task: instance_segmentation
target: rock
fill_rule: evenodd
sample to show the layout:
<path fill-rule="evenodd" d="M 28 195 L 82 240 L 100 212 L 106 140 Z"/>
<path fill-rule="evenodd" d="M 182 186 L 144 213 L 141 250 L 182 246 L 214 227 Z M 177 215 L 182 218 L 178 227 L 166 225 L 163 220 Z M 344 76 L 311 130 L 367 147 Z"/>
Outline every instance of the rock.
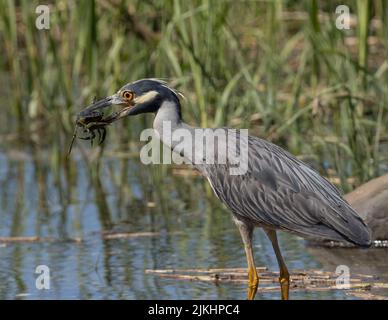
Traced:
<path fill-rule="evenodd" d="M 373 179 L 357 188 L 353 191 L 343 196 L 359 214 L 372 231 L 372 240 L 388 240 L 388 174 L 383 175 L 383 176 Z"/>

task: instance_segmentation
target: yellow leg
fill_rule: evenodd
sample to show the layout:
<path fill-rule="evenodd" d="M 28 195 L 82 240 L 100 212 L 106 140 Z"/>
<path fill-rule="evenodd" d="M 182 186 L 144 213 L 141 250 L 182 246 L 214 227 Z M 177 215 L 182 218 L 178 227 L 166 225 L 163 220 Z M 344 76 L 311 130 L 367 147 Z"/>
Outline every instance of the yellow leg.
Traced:
<path fill-rule="evenodd" d="M 255 265 L 252 248 L 251 245 L 245 245 L 245 249 L 248 265 L 248 294 L 247 296 L 248 300 L 253 300 L 256 294 L 258 286 L 259 280 L 259 279 Z"/>
<path fill-rule="evenodd" d="M 254 260 L 252 246 L 252 242 L 253 226 L 243 221 L 235 219 L 235 222 L 239 229 L 244 245 L 248 266 L 248 291 L 247 300 L 253 300 L 256 294 L 259 282 L 259 278 L 257 272 Z"/>
<path fill-rule="evenodd" d="M 278 243 L 276 232 L 277 231 L 266 229 L 267 236 L 268 236 L 272 244 L 279 265 L 280 273 L 279 281 L 281 288 L 281 294 L 282 300 L 288 300 L 289 298 L 289 284 L 290 282 L 289 277 L 289 273 L 286 265 L 282 257 Z"/>

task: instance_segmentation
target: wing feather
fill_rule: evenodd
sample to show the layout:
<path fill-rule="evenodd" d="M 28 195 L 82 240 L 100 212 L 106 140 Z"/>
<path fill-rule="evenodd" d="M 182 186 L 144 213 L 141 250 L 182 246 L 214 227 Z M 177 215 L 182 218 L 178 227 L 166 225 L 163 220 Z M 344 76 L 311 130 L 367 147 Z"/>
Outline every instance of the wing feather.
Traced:
<path fill-rule="evenodd" d="M 321 237 L 334 240 L 346 240 L 357 244 L 366 246 L 370 244 L 370 232 L 362 220 L 358 215 L 342 197 L 338 189 L 316 171 L 281 148 L 264 140 L 249 135 L 248 140 L 248 171 L 243 175 L 229 175 L 228 165 L 209 165 L 203 168 L 204 174 L 208 177 L 217 196 L 236 214 L 260 225 L 283 229 L 305 236 Z"/>

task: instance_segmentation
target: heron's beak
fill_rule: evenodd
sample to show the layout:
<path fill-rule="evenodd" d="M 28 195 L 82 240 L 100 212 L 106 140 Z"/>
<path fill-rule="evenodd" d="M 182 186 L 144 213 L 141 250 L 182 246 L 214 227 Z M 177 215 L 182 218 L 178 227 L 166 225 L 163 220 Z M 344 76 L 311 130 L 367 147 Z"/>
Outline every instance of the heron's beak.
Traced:
<path fill-rule="evenodd" d="M 108 124 L 117 120 L 127 115 L 129 111 L 133 106 L 120 96 L 116 94 L 107 97 L 95 102 L 88 106 L 79 113 L 77 117 L 77 123 L 83 124 L 87 124 L 91 122 L 99 122 Z M 116 111 L 105 117 L 104 116 L 103 108 L 104 109 L 113 106 L 119 106 L 124 107 L 117 111 Z"/>

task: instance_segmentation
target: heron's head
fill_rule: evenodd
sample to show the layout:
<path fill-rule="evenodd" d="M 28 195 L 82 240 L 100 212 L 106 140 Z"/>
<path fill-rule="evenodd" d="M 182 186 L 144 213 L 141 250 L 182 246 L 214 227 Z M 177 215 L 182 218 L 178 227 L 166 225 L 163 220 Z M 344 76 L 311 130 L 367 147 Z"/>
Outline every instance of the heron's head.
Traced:
<path fill-rule="evenodd" d="M 162 104 L 167 101 L 173 102 L 177 107 L 180 114 L 180 103 L 178 97 L 179 93 L 173 89 L 167 86 L 165 82 L 155 79 L 143 79 L 125 85 L 114 94 L 93 103 L 84 109 L 79 113 L 77 122 L 85 123 L 98 121 L 99 122 L 111 123 L 121 118 L 128 116 L 136 115 L 144 113 L 156 113 Z M 112 110 L 110 114 L 104 115 L 109 106 Z"/>

